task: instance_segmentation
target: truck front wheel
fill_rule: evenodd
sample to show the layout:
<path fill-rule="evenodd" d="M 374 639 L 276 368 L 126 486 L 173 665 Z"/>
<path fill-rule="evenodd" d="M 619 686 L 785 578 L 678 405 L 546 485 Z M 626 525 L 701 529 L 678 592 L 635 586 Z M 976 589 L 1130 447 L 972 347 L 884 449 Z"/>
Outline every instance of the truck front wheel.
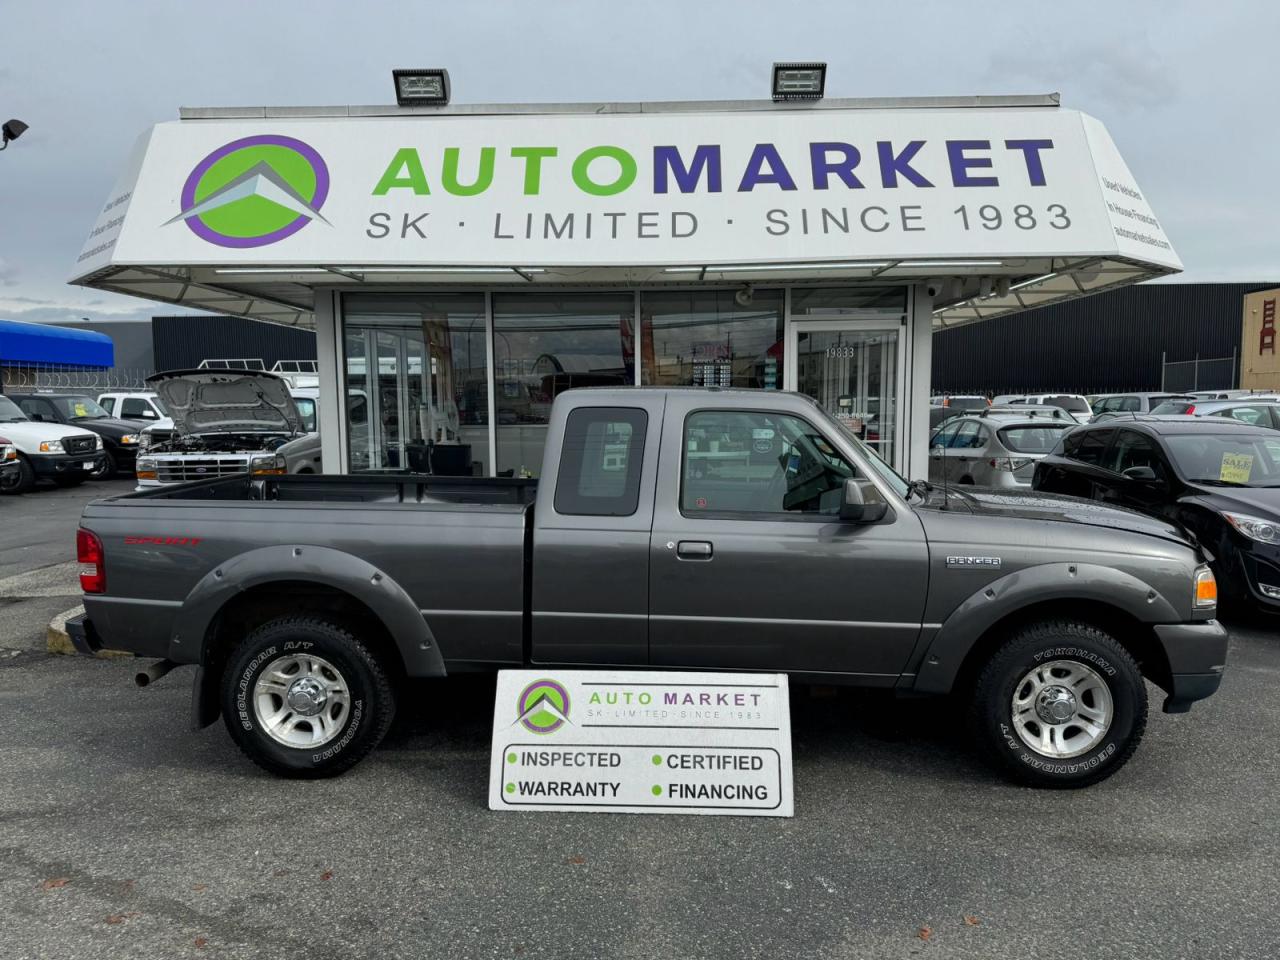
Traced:
<path fill-rule="evenodd" d="M 1111 636 L 1092 625 L 1066 621 L 1031 624 L 1015 633 L 998 650 L 979 675 L 969 714 L 973 734 L 994 762 L 1015 779 L 1038 787 L 1080 788 L 1104 780 L 1125 764 L 1140 742 L 1147 720 L 1147 694 L 1141 672 L 1129 653 Z"/>
<path fill-rule="evenodd" d="M 256 764 L 277 775 L 293 778 L 320 778 L 340 775 L 373 750 L 383 738 L 394 716 L 395 700 L 387 675 L 374 654 L 346 628 L 323 620 L 305 617 L 285 617 L 263 624 L 247 636 L 230 655 L 222 680 L 222 716 L 233 739 Z"/>

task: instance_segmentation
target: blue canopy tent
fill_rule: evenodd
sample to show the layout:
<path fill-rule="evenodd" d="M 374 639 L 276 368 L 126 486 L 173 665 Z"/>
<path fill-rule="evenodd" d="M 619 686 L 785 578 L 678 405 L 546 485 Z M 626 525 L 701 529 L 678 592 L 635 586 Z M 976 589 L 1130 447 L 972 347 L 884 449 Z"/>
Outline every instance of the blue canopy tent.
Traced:
<path fill-rule="evenodd" d="M 114 364 L 114 343 L 108 335 L 94 331 L 42 324 L 0 319 L 0 367 L 55 366 L 66 368 L 91 369 L 111 368 Z"/>

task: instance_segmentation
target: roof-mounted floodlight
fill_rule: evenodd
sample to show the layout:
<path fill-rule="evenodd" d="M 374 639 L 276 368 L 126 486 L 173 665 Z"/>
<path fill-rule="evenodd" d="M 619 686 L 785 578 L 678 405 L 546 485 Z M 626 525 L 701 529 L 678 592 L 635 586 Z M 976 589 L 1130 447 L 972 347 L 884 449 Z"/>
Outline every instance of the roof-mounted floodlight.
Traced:
<path fill-rule="evenodd" d="M 448 104 L 450 97 L 450 88 L 448 72 L 442 68 L 430 69 L 394 69 L 393 74 L 398 106 L 443 106 Z"/>
<path fill-rule="evenodd" d="M 826 63 L 814 63 L 774 63 L 772 71 L 772 97 L 773 101 L 818 100 L 824 98 Z"/>

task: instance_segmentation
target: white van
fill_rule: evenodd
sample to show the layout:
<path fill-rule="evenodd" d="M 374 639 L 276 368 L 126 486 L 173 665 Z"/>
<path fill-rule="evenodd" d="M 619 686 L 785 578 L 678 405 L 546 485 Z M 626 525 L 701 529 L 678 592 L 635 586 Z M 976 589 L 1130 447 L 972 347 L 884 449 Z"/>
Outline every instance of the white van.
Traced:
<path fill-rule="evenodd" d="M 77 427 L 46 421 L 33 421 L 8 397 L 0 395 L 0 431 L 18 453 L 18 469 L 4 471 L 0 476 L 0 493 L 9 494 L 23 493 L 32 489 L 38 479 L 50 479 L 61 486 L 76 486 L 101 468 L 104 455 L 102 438 L 96 434 Z"/>

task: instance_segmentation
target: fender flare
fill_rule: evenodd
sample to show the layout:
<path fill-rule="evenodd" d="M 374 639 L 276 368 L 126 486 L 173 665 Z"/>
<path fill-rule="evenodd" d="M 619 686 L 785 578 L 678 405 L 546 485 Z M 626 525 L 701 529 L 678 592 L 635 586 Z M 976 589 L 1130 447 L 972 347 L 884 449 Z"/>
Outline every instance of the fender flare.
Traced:
<path fill-rule="evenodd" d="M 415 602 L 399 584 L 371 564 L 351 554 L 325 547 L 299 544 L 270 546 L 248 551 L 217 565 L 196 584 L 182 605 L 169 646 L 169 659 L 182 663 L 205 664 L 207 639 L 210 627 L 225 605 L 245 590 L 279 581 L 300 581 L 328 587 L 349 594 L 369 608 L 385 628 L 399 652 L 408 677 L 438 677 L 447 675 L 436 640 Z"/>
<path fill-rule="evenodd" d="M 965 659 L 976 643 L 994 624 L 1021 609 L 1047 601 L 1093 601 L 1119 609 L 1143 623 L 1180 622 L 1184 619 L 1166 597 L 1133 575 L 1116 569 L 1090 563 L 1051 563 L 1016 571 L 984 586 L 959 605 L 947 618 L 933 637 L 920 663 L 912 689 L 921 693 L 946 693 L 950 691 Z"/>

